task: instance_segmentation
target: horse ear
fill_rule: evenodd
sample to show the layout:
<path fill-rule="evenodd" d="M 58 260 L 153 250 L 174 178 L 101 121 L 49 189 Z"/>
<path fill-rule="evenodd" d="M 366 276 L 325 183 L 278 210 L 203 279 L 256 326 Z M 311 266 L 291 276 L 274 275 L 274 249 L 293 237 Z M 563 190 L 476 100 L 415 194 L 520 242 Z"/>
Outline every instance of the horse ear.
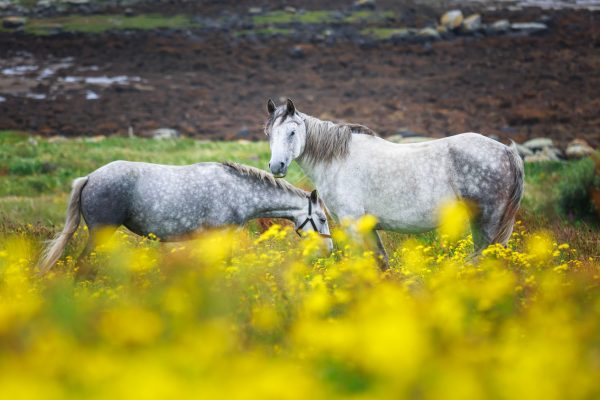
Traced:
<path fill-rule="evenodd" d="M 269 99 L 267 103 L 267 110 L 269 114 L 273 114 L 274 113 L 276 108 L 275 104 L 272 99 Z"/>
<path fill-rule="evenodd" d="M 287 114 L 292 115 L 294 115 L 296 111 L 295 106 L 291 99 L 288 98 L 286 102 L 286 104 Z"/>
<path fill-rule="evenodd" d="M 318 200 L 318 195 L 317 190 L 313 190 L 310 195 L 310 199 L 312 203 L 316 204 Z"/>

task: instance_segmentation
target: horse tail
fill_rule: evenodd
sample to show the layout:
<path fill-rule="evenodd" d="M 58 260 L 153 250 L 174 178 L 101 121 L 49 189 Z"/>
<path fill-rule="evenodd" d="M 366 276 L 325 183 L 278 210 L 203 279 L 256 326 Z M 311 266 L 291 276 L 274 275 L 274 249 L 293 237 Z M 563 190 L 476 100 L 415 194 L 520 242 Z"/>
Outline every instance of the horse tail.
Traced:
<path fill-rule="evenodd" d="M 46 273 L 59 259 L 67 243 L 76 231 L 79 225 L 81 217 L 80 213 L 81 193 L 83 189 L 88 181 L 88 177 L 82 177 L 74 180 L 72 185 L 72 189 L 67 209 L 65 226 L 62 231 L 52 240 L 48 244 L 42 254 L 39 264 L 39 269 L 41 274 Z"/>
<path fill-rule="evenodd" d="M 509 200 L 501 219 L 498 232 L 492 243 L 500 243 L 506 245 L 512 233 L 514 223 L 524 191 L 524 169 L 523 162 L 518 152 L 516 144 L 511 140 L 511 145 L 507 149 L 507 155 L 509 160 L 512 179 L 512 186 L 510 190 Z"/>

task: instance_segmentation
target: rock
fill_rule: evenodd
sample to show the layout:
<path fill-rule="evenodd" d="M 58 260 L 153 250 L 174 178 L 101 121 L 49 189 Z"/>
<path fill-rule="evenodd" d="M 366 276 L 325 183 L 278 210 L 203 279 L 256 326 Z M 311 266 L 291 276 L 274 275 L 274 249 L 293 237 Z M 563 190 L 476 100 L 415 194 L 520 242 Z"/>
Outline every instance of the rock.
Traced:
<path fill-rule="evenodd" d="M 97 136 L 87 137 L 84 140 L 84 141 L 90 143 L 97 143 L 105 140 L 107 136 L 103 135 L 95 135 Z"/>
<path fill-rule="evenodd" d="M 36 146 L 38 145 L 38 141 L 34 137 L 30 136 L 28 139 L 28 144 L 30 144 L 32 146 Z"/>
<path fill-rule="evenodd" d="M 289 13 L 295 14 L 297 11 L 298 10 L 294 7 L 290 6 L 286 6 L 283 10 Z"/>
<path fill-rule="evenodd" d="M 562 159 L 558 156 L 556 152 L 559 149 L 548 147 L 540 151 L 536 152 L 532 155 L 525 156 L 524 161 L 528 163 L 538 162 L 559 161 Z"/>
<path fill-rule="evenodd" d="M 526 147 L 523 145 L 516 143 L 515 143 L 517 150 L 520 156 L 524 159 L 529 156 L 533 156 L 534 154 L 534 152 L 527 147 Z"/>
<path fill-rule="evenodd" d="M 291 48 L 289 52 L 290 57 L 296 59 L 302 59 L 305 57 L 305 53 L 303 48 L 301 47 L 303 46 L 296 45 Z"/>
<path fill-rule="evenodd" d="M 481 20 L 481 15 L 477 14 L 473 14 L 466 18 L 462 23 L 462 30 L 466 32 L 474 32 L 480 29 L 482 25 Z"/>
<path fill-rule="evenodd" d="M 2 26 L 5 28 L 10 29 L 14 29 L 19 28 L 25 25 L 26 21 L 26 18 L 17 16 L 9 16 L 4 18 L 3 17 Z"/>
<path fill-rule="evenodd" d="M 442 16 L 440 20 L 440 24 L 451 30 L 456 29 L 460 27 L 462 23 L 464 18 L 461 10 L 455 9 L 456 10 L 451 10 L 447 12 Z"/>
<path fill-rule="evenodd" d="M 249 137 L 250 135 L 250 131 L 248 130 L 249 129 L 245 127 L 238 131 L 235 137 L 241 139 L 245 139 Z"/>
<path fill-rule="evenodd" d="M 180 135 L 178 131 L 174 129 L 166 128 L 160 128 L 162 129 L 157 129 L 152 132 L 152 138 L 156 139 L 157 140 L 162 140 L 177 139 Z"/>
<path fill-rule="evenodd" d="M 535 138 L 527 141 L 522 144 L 525 147 L 532 151 L 543 150 L 541 149 L 554 147 L 554 144 L 552 139 L 548 138 Z"/>
<path fill-rule="evenodd" d="M 248 13 L 252 15 L 254 15 L 261 14 L 263 11 L 264 10 L 260 7 L 251 7 L 248 9 Z"/>
<path fill-rule="evenodd" d="M 355 10 L 375 10 L 376 6 L 376 4 L 375 0 L 356 0 L 353 4 L 352 8 Z"/>
<path fill-rule="evenodd" d="M 491 30 L 497 32 L 505 32 L 509 30 L 511 26 L 510 22 L 506 19 L 502 19 L 502 20 L 495 21 L 494 23 L 490 25 Z"/>
<path fill-rule="evenodd" d="M 135 15 L 135 11 L 131 8 L 126 8 L 124 11 L 124 15 L 127 17 L 131 17 Z"/>
<path fill-rule="evenodd" d="M 575 139 L 569 143 L 565 152 L 568 159 L 578 159 L 591 156 L 596 152 L 585 140 L 581 139 Z"/>
<path fill-rule="evenodd" d="M 433 39 L 438 39 L 440 36 L 440 34 L 436 29 L 429 27 L 421 29 L 417 33 L 418 37 Z"/>
<path fill-rule="evenodd" d="M 548 27 L 546 24 L 534 22 L 529 22 L 531 23 L 513 23 L 509 26 L 512 30 L 517 31 L 528 33 L 534 33 L 544 31 L 548 29 Z"/>

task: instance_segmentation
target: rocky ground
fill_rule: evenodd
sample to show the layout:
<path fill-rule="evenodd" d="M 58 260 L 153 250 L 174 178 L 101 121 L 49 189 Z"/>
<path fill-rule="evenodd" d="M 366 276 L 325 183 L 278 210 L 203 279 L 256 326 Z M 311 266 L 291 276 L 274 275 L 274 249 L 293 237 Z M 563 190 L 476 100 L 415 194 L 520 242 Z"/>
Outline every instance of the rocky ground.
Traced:
<path fill-rule="evenodd" d="M 261 139 L 267 99 L 293 98 L 301 111 L 324 118 L 367 124 L 385 137 L 395 134 L 441 136 L 467 131 L 476 131 L 520 142 L 537 137 L 548 137 L 561 147 L 577 137 L 597 146 L 600 142 L 600 14 L 587 9 L 523 7 L 516 2 L 500 6 L 487 2 L 466 2 L 462 5 L 463 21 L 454 27 L 450 21 L 443 27 L 439 20 L 446 10 L 436 2 L 380 1 L 355 5 L 350 1 L 333 0 L 325 4 L 316 1 L 290 2 L 243 1 L 105 2 L 102 9 L 92 3 L 72 4 L 72 9 L 49 6 L 17 9 L 6 6 L 2 12 L 5 17 L 26 17 L 24 26 L 6 24 L 0 34 L 0 129 L 23 130 L 42 135 L 69 135 L 149 134 L 158 128 L 170 128 L 186 135 L 215 139 Z M 89 19 L 74 20 L 66 15 L 75 11 Z M 476 24 L 470 31 L 465 23 Z M 161 17 L 147 17 L 159 12 Z"/>

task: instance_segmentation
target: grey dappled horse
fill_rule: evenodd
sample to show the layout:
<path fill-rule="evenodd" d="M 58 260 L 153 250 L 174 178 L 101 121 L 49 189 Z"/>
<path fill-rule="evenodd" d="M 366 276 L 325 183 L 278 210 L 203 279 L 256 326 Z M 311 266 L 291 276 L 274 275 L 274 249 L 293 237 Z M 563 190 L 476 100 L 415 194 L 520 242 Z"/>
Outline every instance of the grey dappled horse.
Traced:
<path fill-rule="evenodd" d="M 315 191 L 308 193 L 257 168 L 231 163 L 201 163 L 184 166 L 175 166 L 123 161 L 115 161 L 100 168 L 89 175 L 75 180 L 69 202 L 64 230 L 50 244 L 44 253 L 40 265 L 41 272 L 47 272 L 60 257 L 68 241 L 77 229 L 82 214 L 88 226 L 90 235 L 86 249 L 82 255 L 89 253 L 93 248 L 98 230 L 102 228 L 116 229 L 122 225 L 138 235 L 154 234 L 163 241 L 173 241 L 182 240 L 200 229 L 228 225 L 240 225 L 253 218 L 285 218 L 294 222 L 296 230 L 314 230 L 326 238 L 330 251 L 332 246 L 324 208 Z"/>
<path fill-rule="evenodd" d="M 269 138 L 271 152 L 270 169 L 275 176 L 282 177 L 286 175 L 289 164 L 295 159 L 307 176 L 311 179 L 333 215 L 338 218 L 357 218 L 365 214 L 372 214 L 379 220 L 376 229 L 415 233 L 435 229 L 439 222 L 439 206 L 449 200 L 465 200 L 477 207 L 477 213 L 470 223 L 477 253 L 492 243 L 506 244 L 511 234 L 523 191 L 524 170 L 522 162 L 514 146 L 510 147 L 476 133 L 468 133 L 417 144 L 395 144 L 375 136 L 373 131 L 361 125 L 335 123 L 318 119 L 297 111 L 292 101 L 288 99 L 286 104 L 277 108 L 271 99 L 267 103 L 268 116 L 265 131 Z M 380 250 L 385 253 L 379 237 L 375 234 Z"/>

